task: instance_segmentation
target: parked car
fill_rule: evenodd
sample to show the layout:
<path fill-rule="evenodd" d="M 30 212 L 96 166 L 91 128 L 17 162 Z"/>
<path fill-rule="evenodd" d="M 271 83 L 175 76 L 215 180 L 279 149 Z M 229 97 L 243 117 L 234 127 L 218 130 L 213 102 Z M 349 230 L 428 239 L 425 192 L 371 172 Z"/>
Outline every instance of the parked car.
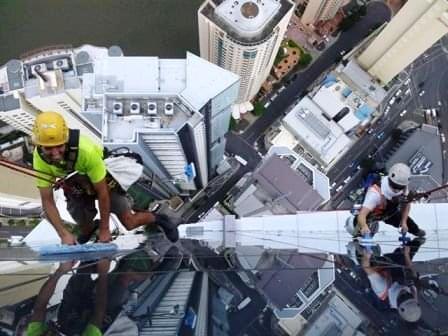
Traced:
<path fill-rule="evenodd" d="M 406 108 L 405 110 L 404 110 L 400 113 L 400 117 L 403 117 L 407 112 Z"/>
<path fill-rule="evenodd" d="M 382 139 L 384 137 L 385 133 L 383 130 L 382 132 L 381 132 L 377 135 L 377 139 Z"/>
<path fill-rule="evenodd" d="M 425 94 L 425 90 L 421 90 L 423 91 L 420 91 L 418 95 L 421 97 Z"/>

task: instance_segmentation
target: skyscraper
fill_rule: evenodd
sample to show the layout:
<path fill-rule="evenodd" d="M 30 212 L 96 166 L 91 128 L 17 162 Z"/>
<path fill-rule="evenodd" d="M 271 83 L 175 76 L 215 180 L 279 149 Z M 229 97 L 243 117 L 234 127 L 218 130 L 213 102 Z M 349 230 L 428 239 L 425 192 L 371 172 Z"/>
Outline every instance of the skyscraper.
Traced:
<path fill-rule="evenodd" d="M 357 60 L 361 66 L 384 85 L 411 63 L 420 55 L 444 35 L 448 32 L 448 0 L 409 0 L 404 6 L 384 29 L 360 55 Z"/>
<path fill-rule="evenodd" d="M 200 50 L 201 57 L 240 76 L 241 79 L 237 103 L 243 103 L 251 100 L 259 90 L 269 74 L 291 17 L 294 10 L 294 3 L 290 0 L 206 0 L 198 10 L 198 15 Z"/>
<path fill-rule="evenodd" d="M 156 57 L 105 57 L 95 62 L 94 71 L 83 75 L 83 103 L 82 116 L 94 123 L 101 131 L 103 144 L 110 149 L 125 147 L 141 155 L 145 167 L 154 173 L 165 186 L 171 190 L 195 190 L 206 186 L 209 177 L 213 175 L 224 154 L 225 142 L 224 136 L 229 126 L 232 105 L 237 97 L 239 79 L 236 75 L 204 60 L 188 52 L 185 59 L 160 59 Z M 185 170 L 188 165 L 193 166 L 197 176 L 190 180 L 185 180 Z"/>
<path fill-rule="evenodd" d="M 304 12 L 301 17 L 302 24 L 311 25 L 319 21 L 323 21 L 331 19 L 334 17 L 339 9 L 345 2 L 344 0 L 303 0 L 299 5 L 299 10 Z"/>

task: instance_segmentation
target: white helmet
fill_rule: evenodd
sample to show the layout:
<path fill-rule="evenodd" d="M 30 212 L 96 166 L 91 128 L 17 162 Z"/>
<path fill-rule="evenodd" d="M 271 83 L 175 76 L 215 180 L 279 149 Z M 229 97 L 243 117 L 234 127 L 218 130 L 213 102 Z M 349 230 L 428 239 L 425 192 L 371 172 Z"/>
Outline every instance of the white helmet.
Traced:
<path fill-rule="evenodd" d="M 409 181 L 411 174 L 410 168 L 405 164 L 403 163 L 396 163 L 390 168 L 388 176 L 389 180 L 393 182 L 395 184 L 401 186 L 407 186 L 409 183 Z"/>
<path fill-rule="evenodd" d="M 347 218 L 345 224 L 345 228 L 348 233 L 354 237 L 358 232 L 357 228 L 354 221 L 355 219 L 356 218 L 352 215 L 348 217 Z"/>
<path fill-rule="evenodd" d="M 397 309 L 400 317 L 404 320 L 408 322 L 417 322 L 421 317 L 422 313 L 421 308 L 417 300 L 413 298 L 408 298 L 410 299 L 406 300 L 399 305 Z"/>

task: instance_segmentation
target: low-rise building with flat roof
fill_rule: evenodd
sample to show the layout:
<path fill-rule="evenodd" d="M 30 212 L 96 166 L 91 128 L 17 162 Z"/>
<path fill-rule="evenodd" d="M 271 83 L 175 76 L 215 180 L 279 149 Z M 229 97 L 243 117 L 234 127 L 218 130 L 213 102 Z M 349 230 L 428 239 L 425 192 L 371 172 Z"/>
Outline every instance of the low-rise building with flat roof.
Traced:
<path fill-rule="evenodd" d="M 324 198 L 314 189 L 313 184 L 314 176 L 312 166 L 298 163 L 293 169 L 290 165 L 290 162 L 286 156 L 280 157 L 276 155 L 270 155 L 253 174 L 241 188 L 241 192 L 234 197 L 233 205 L 235 213 L 242 217 L 294 213 L 298 211 L 311 210 L 315 210 L 324 202 Z"/>
<path fill-rule="evenodd" d="M 283 127 L 277 137 L 272 140 L 272 144 L 285 145 L 290 148 L 292 144 L 284 144 L 275 140 L 279 137 L 284 137 L 284 131 L 293 135 L 299 145 L 304 148 L 307 152 L 327 170 L 333 166 L 337 161 L 353 144 L 353 140 L 345 134 L 344 128 L 335 121 L 330 119 L 322 108 L 314 101 L 310 97 L 306 96 L 295 106 L 291 110 L 282 121 Z"/>

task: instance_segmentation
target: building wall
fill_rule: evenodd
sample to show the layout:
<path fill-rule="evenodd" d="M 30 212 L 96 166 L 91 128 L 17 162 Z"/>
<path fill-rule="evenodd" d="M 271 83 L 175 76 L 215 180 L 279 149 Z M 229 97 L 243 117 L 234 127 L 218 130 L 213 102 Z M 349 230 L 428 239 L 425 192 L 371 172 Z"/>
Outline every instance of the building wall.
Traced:
<path fill-rule="evenodd" d="M 345 0 L 311 0 L 306 3 L 306 7 L 301 18 L 302 23 L 307 25 L 311 25 L 318 21 L 323 20 L 328 20 L 333 18 L 336 14 L 339 9 L 343 4 Z"/>
<path fill-rule="evenodd" d="M 14 91 L 14 95 L 19 102 L 19 108 L 7 111 L 0 111 L 0 120 L 29 135 L 32 135 L 32 130 L 35 118 L 35 116 L 39 113 L 38 109 L 37 109 L 27 102 L 22 93 L 18 91 Z"/>
<path fill-rule="evenodd" d="M 272 34 L 267 38 L 258 42 L 254 42 L 249 45 L 241 41 L 238 41 L 231 37 L 223 30 L 201 13 L 202 9 L 209 4 L 213 4 L 208 0 L 200 7 L 198 14 L 199 37 L 200 47 L 200 53 L 201 57 L 215 64 L 240 76 L 241 77 L 238 98 L 236 102 L 241 103 L 251 100 L 260 89 L 263 82 L 267 79 L 273 64 L 280 45 L 287 28 L 287 25 L 294 11 L 294 5 L 273 29 Z"/>
<path fill-rule="evenodd" d="M 310 0 L 306 5 L 306 7 L 301 18 L 302 23 L 308 25 L 314 24 L 318 19 L 319 18 L 319 14 L 322 10 L 328 0 Z"/>
<path fill-rule="evenodd" d="M 37 109 L 41 111 L 54 111 L 59 113 L 64 116 L 69 128 L 80 129 L 81 133 L 89 137 L 94 141 L 100 143 L 100 134 L 98 130 L 85 119 L 81 115 L 81 106 L 71 95 L 66 92 L 61 92 L 53 95 L 43 96 L 38 95 L 28 98 L 28 102 L 34 106 Z"/>
<path fill-rule="evenodd" d="M 210 109 L 206 118 L 210 124 L 208 135 L 209 150 L 208 154 L 209 158 L 208 167 L 209 165 L 209 175 L 213 175 L 217 167 L 222 160 L 224 155 L 226 141 L 225 136 L 229 129 L 231 114 L 231 107 L 234 101 L 237 99 L 239 87 L 239 82 L 236 82 L 210 101 Z"/>
<path fill-rule="evenodd" d="M 327 0 L 325 5 L 322 10 L 318 19 L 319 20 L 329 20 L 333 18 L 344 3 L 345 0 Z"/>
<path fill-rule="evenodd" d="M 427 1 L 415 0 L 409 0 L 386 27 L 358 58 L 359 64 L 373 76 L 379 80 L 382 84 L 386 84 L 420 55 L 444 35 L 448 32 L 448 2 L 445 0 Z"/>

